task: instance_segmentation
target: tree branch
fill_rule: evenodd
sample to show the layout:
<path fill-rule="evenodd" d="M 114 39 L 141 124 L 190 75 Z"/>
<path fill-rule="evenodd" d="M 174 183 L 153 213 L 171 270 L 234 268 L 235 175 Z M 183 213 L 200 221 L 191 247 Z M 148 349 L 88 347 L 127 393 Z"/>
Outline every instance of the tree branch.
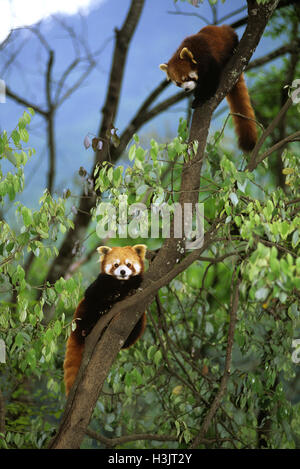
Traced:
<path fill-rule="evenodd" d="M 6 95 L 8 96 L 18 103 L 26 107 L 30 107 L 37 113 L 41 115 L 46 118 L 48 117 L 48 110 L 43 109 L 39 106 L 29 101 L 13 92 L 6 84 Z"/>
<path fill-rule="evenodd" d="M 245 70 L 250 70 L 264 65 L 277 58 L 288 53 L 291 53 L 295 51 L 300 48 L 300 44 L 299 40 L 292 43 L 284 45 L 264 56 L 252 61 Z"/>
<path fill-rule="evenodd" d="M 53 106 L 51 94 L 52 75 L 52 71 L 54 62 L 54 52 L 50 48 L 47 66 L 46 79 L 45 85 L 46 91 L 46 98 L 48 111 L 47 126 L 48 145 L 49 157 L 49 164 L 47 180 L 47 188 L 52 195 L 54 183 L 55 178 L 56 156 L 55 140 L 54 129 L 54 117 L 55 109 Z"/>
<path fill-rule="evenodd" d="M 249 171 L 253 171 L 262 161 L 268 157 L 274 152 L 280 149 L 286 145 L 288 143 L 294 142 L 296 141 L 300 141 L 300 131 L 298 131 L 286 137 L 272 146 L 256 159 L 256 161 L 250 165 L 249 166 Z"/>
<path fill-rule="evenodd" d="M 280 111 L 270 124 L 265 131 L 261 136 L 251 154 L 250 159 L 246 168 L 246 170 L 253 171 L 256 167 L 258 163 L 256 163 L 256 160 L 258 156 L 260 150 L 265 141 L 272 133 L 293 103 L 292 99 L 288 98 L 284 105 L 281 109 Z"/>

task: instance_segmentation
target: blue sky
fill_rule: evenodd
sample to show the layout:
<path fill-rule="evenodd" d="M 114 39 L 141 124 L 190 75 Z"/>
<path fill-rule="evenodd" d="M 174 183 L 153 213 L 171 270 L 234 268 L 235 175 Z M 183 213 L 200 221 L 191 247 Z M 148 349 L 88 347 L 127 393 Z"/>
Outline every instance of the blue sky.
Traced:
<path fill-rule="evenodd" d="M 65 187 L 72 188 L 74 176 L 81 165 L 90 170 L 93 160 L 93 153 L 84 149 L 82 141 L 88 132 L 97 133 L 101 119 L 101 110 L 106 92 L 114 42 L 113 33 L 115 27 L 121 27 L 129 7 L 129 0 L 106 0 L 99 5 L 94 6 L 84 18 L 85 26 L 82 30 L 82 22 L 78 14 L 62 17 L 76 32 L 83 33 L 93 51 L 104 45 L 103 50 L 97 61 L 97 66 L 80 89 L 67 100 L 58 111 L 55 128 L 57 144 L 57 171 L 55 189 L 60 194 Z M 121 131 L 150 92 L 165 77 L 157 66 L 169 58 L 185 36 L 195 33 L 206 24 L 195 16 L 186 16 L 170 14 L 175 8 L 173 0 L 146 0 L 141 18 L 130 47 L 121 94 L 119 109 L 115 125 Z M 0 57 L 0 69 L 9 87 L 17 93 L 45 108 L 44 95 L 45 87 L 43 73 L 46 67 L 46 55 L 37 38 L 28 32 L 20 33 L 13 48 L 23 47 L 14 65 L 3 70 L 7 57 L 1 52 Z M 22 196 L 22 201 L 30 205 L 33 199 L 39 198 L 46 181 L 47 163 L 44 122 L 37 114 L 33 119 L 30 143 L 37 151 L 24 171 L 30 183 Z M 73 57 L 73 50 L 71 42 L 56 22 L 48 18 L 42 25 L 41 30 L 55 52 L 54 76 L 58 79 Z M 162 140 L 175 135 L 179 117 L 185 115 L 186 102 L 181 102 L 143 127 L 138 133 L 145 138 L 154 135 Z M 0 104 L 0 127 L 9 131 L 13 129 L 24 108 L 8 98 L 6 104 Z M 207 0 L 198 9 L 180 1 L 176 4 L 183 12 L 198 13 L 211 21 L 211 10 Z M 218 13 L 220 18 L 245 4 L 244 0 L 227 1 L 223 4 L 218 1 Z M 274 42 L 269 38 L 264 38 L 255 53 L 254 58 L 263 55 L 274 48 Z M 178 90 L 172 85 L 158 99 L 162 99 Z M 245 15 L 245 11 L 229 20 L 230 23 Z M 243 30 L 239 28 L 238 33 L 241 38 Z"/>

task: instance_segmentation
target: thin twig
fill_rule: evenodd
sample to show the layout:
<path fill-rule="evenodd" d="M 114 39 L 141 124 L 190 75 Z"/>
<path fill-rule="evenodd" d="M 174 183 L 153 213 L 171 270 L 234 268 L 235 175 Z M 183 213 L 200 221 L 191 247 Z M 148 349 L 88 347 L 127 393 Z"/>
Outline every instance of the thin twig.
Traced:
<path fill-rule="evenodd" d="M 238 307 L 240 279 L 235 280 L 236 272 L 234 272 L 232 278 L 231 289 L 233 293 L 231 297 L 230 320 L 228 334 L 224 372 L 221 380 L 219 389 L 205 418 L 203 422 L 202 426 L 198 434 L 195 438 L 190 448 L 197 448 L 206 434 L 211 424 L 212 420 L 221 404 L 224 395 L 227 387 L 228 380 L 230 376 L 231 371 L 232 351 L 234 340 L 234 335 L 236 320 L 236 315 Z M 234 281 L 236 286 L 233 288 Z"/>

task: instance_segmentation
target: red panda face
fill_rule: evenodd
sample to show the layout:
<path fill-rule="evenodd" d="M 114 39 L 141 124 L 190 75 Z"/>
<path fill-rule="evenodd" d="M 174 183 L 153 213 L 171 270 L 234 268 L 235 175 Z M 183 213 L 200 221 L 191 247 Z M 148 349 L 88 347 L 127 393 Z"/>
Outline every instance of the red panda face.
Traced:
<path fill-rule="evenodd" d="M 96 249 L 100 253 L 101 271 L 103 273 L 113 276 L 119 280 L 127 280 L 133 276 L 143 273 L 144 269 L 144 260 L 147 247 L 144 245 L 134 245 L 136 246 L 114 247 L 101 246 Z"/>
<path fill-rule="evenodd" d="M 172 81 L 176 86 L 180 87 L 186 91 L 191 91 L 196 88 L 198 76 L 197 71 L 191 68 L 189 62 L 187 67 L 182 63 L 180 62 L 180 67 L 176 66 L 176 63 L 168 66 L 168 72 L 169 76 Z"/>
<path fill-rule="evenodd" d="M 195 89 L 197 85 L 198 75 L 196 63 L 191 52 L 185 46 L 181 51 L 178 56 L 178 53 L 170 59 L 168 63 L 162 64 L 160 65 L 160 69 L 166 73 L 167 79 L 172 81 L 176 86 L 180 87 L 186 91 L 191 91 Z"/>

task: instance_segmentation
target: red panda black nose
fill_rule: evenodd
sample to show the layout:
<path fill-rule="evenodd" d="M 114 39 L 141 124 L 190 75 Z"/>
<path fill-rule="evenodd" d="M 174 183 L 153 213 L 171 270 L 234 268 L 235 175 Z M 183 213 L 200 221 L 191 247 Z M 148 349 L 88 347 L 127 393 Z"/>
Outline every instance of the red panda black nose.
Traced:
<path fill-rule="evenodd" d="M 120 273 L 122 276 L 125 276 L 126 273 L 125 270 L 121 270 Z"/>

